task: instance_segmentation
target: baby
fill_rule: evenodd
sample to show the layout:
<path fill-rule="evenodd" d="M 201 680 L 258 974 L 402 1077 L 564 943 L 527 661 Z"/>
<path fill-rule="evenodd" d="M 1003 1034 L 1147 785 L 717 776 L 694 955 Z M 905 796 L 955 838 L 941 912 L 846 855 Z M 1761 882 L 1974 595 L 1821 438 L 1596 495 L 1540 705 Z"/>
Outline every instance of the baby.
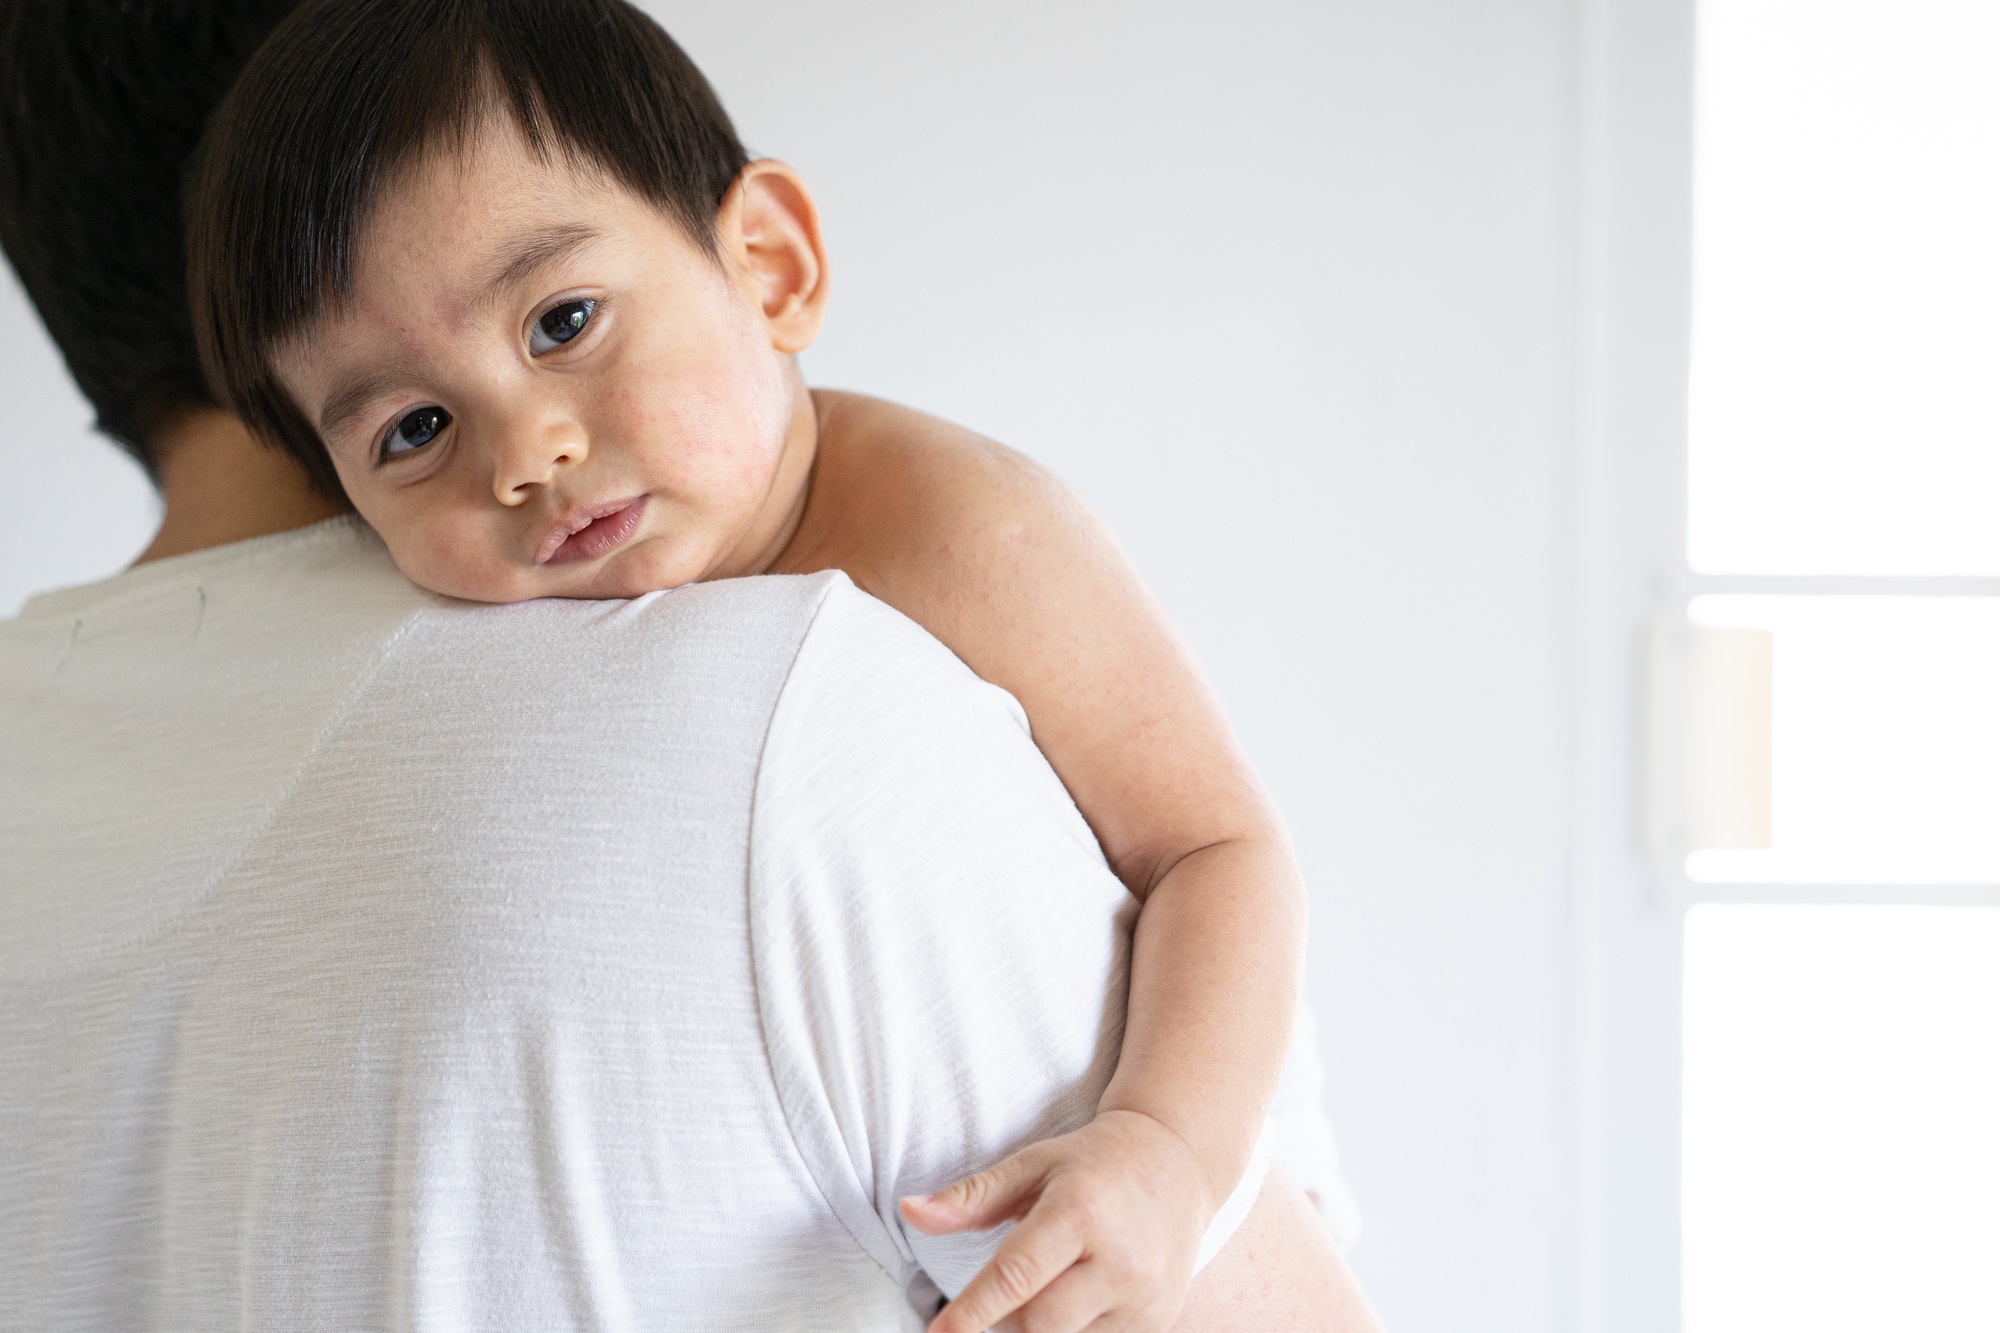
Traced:
<path fill-rule="evenodd" d="M 827 261 L 813 202 L 797 173 L 777 161 L 750 161 L 703 77 L 661 30 L 620 0 L 314 0 L 294 14 L 256 57 L 212 124 L 189 192 L 190 295 L 208 369 L 228 404 L 375 527 L 402 571 L 423 587 L 465 599 L 626 598 L 706 579 L 838 569 L 933 632 L 980 675 L 1013 693 L 1121 878 L 1141 901 L 1122 1056 L 1093 1121 L 937 1194 L 903 1201 L 908 1223 L 931 1233 L 1018 1223 L 992 1262 L 937 1318 L 937 1333 L 974 1333 L 1010 1316 L 1039 1330 L 1164 1328 L 1181 1305 L 1205 1230 L 1250 1164 L 1289 1045 L 1304 939 L 1303 892 L 1282 825 L 1179 641 L 1100 523 L 1056 481 L 1018 455 L 921 413 L 856 395 L 808 390 L 794 359 L 816 337 L 828 298 Z"/>

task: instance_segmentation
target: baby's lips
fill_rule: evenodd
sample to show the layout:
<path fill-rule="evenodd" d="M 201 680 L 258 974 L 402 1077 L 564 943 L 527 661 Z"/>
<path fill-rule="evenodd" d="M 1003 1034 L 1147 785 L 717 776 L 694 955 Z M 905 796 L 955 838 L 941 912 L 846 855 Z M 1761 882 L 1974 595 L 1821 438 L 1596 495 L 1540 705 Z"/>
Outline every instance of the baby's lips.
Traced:
<path fill-rule="evenodd" d="M 563 564 L 597 559 L 606 556 L 623 544 L 636 532 L 643 517 L 647 496 L 643 495 L 592 506 L 574 512 L 560 521 L 545 540 L 538 564 Z"/>
<path fill-rule="evenodd" d="M 627 497 L 620 500 L 573 508 L 555 520 L 536 549 L 534 564 L 541 565 L 548 563 L 569 539 L 600 519 L 625 509 L 642 497 Z"/>

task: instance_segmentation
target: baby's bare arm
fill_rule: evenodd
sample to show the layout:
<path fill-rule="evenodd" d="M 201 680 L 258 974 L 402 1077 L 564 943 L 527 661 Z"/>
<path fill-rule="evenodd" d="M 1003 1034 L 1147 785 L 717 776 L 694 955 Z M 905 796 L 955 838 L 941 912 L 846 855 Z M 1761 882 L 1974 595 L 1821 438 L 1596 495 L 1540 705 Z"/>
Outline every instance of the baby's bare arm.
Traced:
<path fill-rule="evenodd" d="M 780 572 L 841 568 L 860 586 L 931 630 L 981 676 L 1011 691 L 1025 707 L 1037 742 L 1078 803 L 1115 871 L 1144 904 L 1135 941 L 1130 1007 L 1122 1057 L 1100 1109 L 1140 1111 L 1183 1138 L 1198 1160 L 1211 1212 L 1229 1194 L 1248 1159 L 1286 1053 L 1299 982 L 1304 918 L 1303 891 L 1284 827 L 1184 646 L 1101 522 L 1054 478 L 1021 456 L 946 423 L 873 399 L 819 392 L 821 440 L 811 499 Z"/>

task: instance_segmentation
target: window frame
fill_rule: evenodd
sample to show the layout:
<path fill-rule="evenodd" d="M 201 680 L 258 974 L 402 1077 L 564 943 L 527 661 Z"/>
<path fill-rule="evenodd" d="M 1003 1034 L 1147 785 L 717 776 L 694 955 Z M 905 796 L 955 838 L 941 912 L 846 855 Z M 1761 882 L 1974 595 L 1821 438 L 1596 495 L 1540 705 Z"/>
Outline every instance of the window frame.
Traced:
<path fill-rule="evenodd" d="M 1686 909 L 1704 903 L 2000 905 L 2000 884 L 1742 884 L 1695 882 L 1641 850 L 1641 641 L 1650 619 L 1704 594 L 2000 596 L 2000 577 L 1726 576 L 1699 574 L 1687 566 L 1688 367 L 1691 326 L 1696 0 L 1579 0 L 1577 32 L 1575 522 L 1572 907 L 1571 1327 L 1579 1332 L 1681 1333 L 1680 1192 L 1682 939 Z"/>

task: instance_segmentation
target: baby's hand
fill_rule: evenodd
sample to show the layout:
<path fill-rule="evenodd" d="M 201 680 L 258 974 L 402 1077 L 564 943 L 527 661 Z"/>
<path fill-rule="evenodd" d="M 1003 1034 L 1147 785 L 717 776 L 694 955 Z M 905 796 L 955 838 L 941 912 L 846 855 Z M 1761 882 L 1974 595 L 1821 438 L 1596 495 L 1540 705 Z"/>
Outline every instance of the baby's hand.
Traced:
<path fill-rule="evenodd" d="M 901 1200 L 903 1216 L 927 1235 L 989 1229 L 1014 1219 L 1019 1223 L 987 1264 L 929 1326 L 929 1333 L 979 1333 L 997 1325 L 1032 1333 L 1160 1333 L 1175 1319 L 1187 1292 L 1202 1237 L 1215 1210 L 1201 1165 L 1187 1142 L 1163 1123 L 1137 1111 L 1106 1111 L 1082 1129 L 1032 1146 L 940 1192 Z"/>

